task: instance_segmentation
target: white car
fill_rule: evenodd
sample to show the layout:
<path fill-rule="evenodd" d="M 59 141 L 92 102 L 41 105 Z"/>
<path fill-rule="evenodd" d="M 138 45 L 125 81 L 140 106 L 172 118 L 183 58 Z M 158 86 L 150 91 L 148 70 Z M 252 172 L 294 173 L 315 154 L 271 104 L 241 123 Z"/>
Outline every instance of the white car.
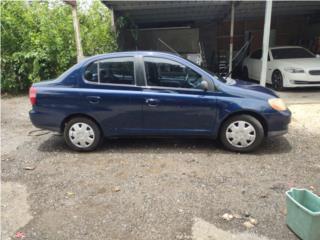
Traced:
<path fill-rule="evenodd" d="M 266 82 L 272 85 L 274 89 L 280 91 L 284 88 L 301 87 L 308 87 L 315 86 L 320 87 L 320 58 L 304 48 L 297 46 L 282 46 L 280 47 L 274 47 L 269 49 L 268 53 L 267 76 Z M 242 66 L 243 76 L 246 79 L 251 79 L 259 81 L 261 70 L 261 63 L 262 51 L 260 48 L 249 55 L 244 61 Z"/>

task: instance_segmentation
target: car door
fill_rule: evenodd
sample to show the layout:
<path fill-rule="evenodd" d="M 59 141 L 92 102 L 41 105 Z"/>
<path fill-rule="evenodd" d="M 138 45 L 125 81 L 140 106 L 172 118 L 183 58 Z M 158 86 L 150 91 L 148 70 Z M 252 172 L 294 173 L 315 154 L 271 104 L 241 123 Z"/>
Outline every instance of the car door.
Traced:
<path fill-rule="evenodd" d="M 278 67 L 273 60 L 273 58 L 271 50 L 269 50 L 268 53 L 267 71 L 267 73 L 266 82 L 270 84 L 273 82 L 271 80 L 273 71 Z"/>
<path fill-rule="evenodd" d="M 205 80 L 203 76 L 191 68 L 175 60 L 165 58 L 145 56 L 142 61 L 145 71 L 145 77 L 146 85 L 143 89 L 142 93 L 144 100 L 142 109 L 143 113 L 143 125 L 144 131 L 148 134 L 164 135 L 173 134 L 171 135 L 192 134 L 199 135 L 206 134 L 210 134 L 214 126 L 216 115 L 216 97 L 199 88 L 200 81 Z"/>
<path fill-rule="evenodd" d="M 255 80 L 259 80 L 260 78 L 261 66 L 262 62 L 261 60 L 262 54 L 262 50 L 260 49 L 253 52 L 250 57 L 251 59 L 251 64 L 250 69 L 251 75 L 250 77 Z"/>
<path fill-rule="evenodd" d="M 138 83 L 138 77 L 135 66 L 136 66 L 136 59 L 132 56 L 127 56 L 123 57 L 115 57 L 102 59 L 92 62 L 86 66 L 83 78 L 85 86 L 81 92 L 84 103 L 82 107 L 86 106 L 86 111 L 97 120 L 107 135 L 120 135 L 133 134 L 140 131 L 142 127 L 142 104 L 143 100 L 140 94 L 141 88 Z"/>

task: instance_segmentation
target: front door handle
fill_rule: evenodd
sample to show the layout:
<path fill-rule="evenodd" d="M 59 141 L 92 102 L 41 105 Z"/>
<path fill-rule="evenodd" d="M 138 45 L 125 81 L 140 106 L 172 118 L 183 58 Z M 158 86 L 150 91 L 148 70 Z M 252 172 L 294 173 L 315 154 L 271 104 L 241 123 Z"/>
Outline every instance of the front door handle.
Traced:
<path fill-rule="evenodd" d="M 100 102 L 101 98 L 100 96 L 87 96 L 87 101 L 88 99 L 89 103 L 94 104 L 96 104 Z"/>
<path fill-rule="evenodd" d="M 153 107 L 158 106 L 159 102 L 159 100 L 158 99 L 148 98 L 150 99 L 146 99 L 146 103 L 149 104 L 147 105 Z"/>

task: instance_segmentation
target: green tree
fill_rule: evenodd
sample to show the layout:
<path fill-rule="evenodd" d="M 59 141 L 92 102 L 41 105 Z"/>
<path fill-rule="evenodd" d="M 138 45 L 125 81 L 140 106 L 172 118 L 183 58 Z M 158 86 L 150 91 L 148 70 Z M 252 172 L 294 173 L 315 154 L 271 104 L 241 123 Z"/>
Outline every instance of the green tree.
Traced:
<path fill-rule="evenodd" d="M 85 56 L 89 56 L 102 53 L 115 51 L 117 49 L 116 36 L 112 29 L 111 24 L 111 15 L 109 10 L 99 1 L 95 0 L 87 12 L 80 11 L 80 28 L 82 39 L 82 43 L 84 54 Z"/>
<path fill-rule="evenodd" d="M 1 1 L 1 91 L 12 92 L 25 91 L 34 82 L 42 80 L 55 78 L 74 64 L 76 63 L 76 52 L 71 11 L 70 7 L 61 1 L 40 2 L 36 1 Z M 84 53 L 87 56 L 117 50 L 115 34 L 111 30 L 110 13 L 106 7 L 96 0 L 92 4 L 87 11 L 80 11 L 79 17 Z"/>

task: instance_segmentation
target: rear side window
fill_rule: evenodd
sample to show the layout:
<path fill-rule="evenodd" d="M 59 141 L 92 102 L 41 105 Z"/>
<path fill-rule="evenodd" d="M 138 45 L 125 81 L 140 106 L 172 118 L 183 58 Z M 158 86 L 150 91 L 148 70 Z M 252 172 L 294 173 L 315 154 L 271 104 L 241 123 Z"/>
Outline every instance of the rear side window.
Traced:
<path fill-rule="evenodd" d="M 87 66 L 85 72 L 85 76 L 84 76 L 87 81 L 102 84 L 116 84 L 135 85 L 134 70 L 134 62 L 132 57 L 125 57 L 123 58 L 113 58 L 105 59 L 94 62 Z"/>
<path fill-rule="evenodd" d="M 147 86 L 155 86 L 177 88 L 199 88 L 202 78 L 199 74 L 188 67 L 174 61 L 166 59 L 153 57 L 144 57 L 145 70 L 146 74 Z"/>
<path fill-rule="evenodd" d="M 260 49 L 258 50 L 257 50 L 251 54 L 251 58 L 256 59 L 261 59 L 262 57 L 262 50 Z"/>
<path fill-rule="evenodd" d="M 98 82 L 98 63 L 96 62 L 89 64 L 87 68 L 86 67 L 85 75 L 85 79 L 92 82 Z"/>
<path fill-rule="evenodd" d="M 303 48 L 282 48 L 278 49 L 272 49 L 271 51 L 274 59 L 285 59 L 302 58 L 315 58 L 315 56 L 307 50 Z"/>

